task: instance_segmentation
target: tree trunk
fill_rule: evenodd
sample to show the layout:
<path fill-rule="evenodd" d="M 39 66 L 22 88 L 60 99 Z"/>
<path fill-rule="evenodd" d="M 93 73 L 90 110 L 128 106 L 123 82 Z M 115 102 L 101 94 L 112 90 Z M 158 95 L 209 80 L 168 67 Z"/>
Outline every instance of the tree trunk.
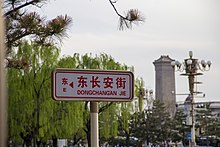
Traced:
<path fill-rule="evenodd" d="M 53 147 L 58 147 L 58 141 L 57 137 L 52 137 L 53 143 Z"/>
<path fill-rule="evenodd" d="M 73 146 L 78 144 L 79 142 L 82 138 L 83 137 L 77 137 L 77 132 L 73 138 Z"/>
<path fill-rule="evenodd" d="M 88 147 L 91 147 L 91 142 L 90 135 L 90 131 L 87 133 L 87 137 Z"/>
<path fill-rule="evenodd" d="M 130 134 L 126 132 L 126 146 L 129 147 L 130 145 L 129 146 L 130 138 Z"/>
<path fill-rule="evenodd" d="M 91 119 L 87 120 L 86 127 L 87 130 L 85 130 L 87 138 L 88 146 L 89 147 L 91 147 L 91 139 L 90 135 L 91 137 L 90 124 L 90 120 Z"/>
<path fill-rule="evenodd" d="M 20 135 L 23 140 L 23 146 L 27 145 L 25 146 L 28 147 L 32 147 L 32 146 L 33 132 L 29 132 L 25 137 L 23 132 L 21 132 Z"/>
<path fill-rule="evenodd" d="M 39 140 L 36 140 L 37 147 L 40 147 L 41 141 L 42 140 L 37 141 Z"/>
<path fill-rule="evenodd" d="M 43 147 L 47 147 L 47 142 L 45 141 L 42 142 L 43 146 Z"/>
<path fill-rule="evenodd" d="M 27 147 L 32 147 L 32 139 L 30 138 L 26 138 L 24 141 L 24 143 L 26 146 Z"/>

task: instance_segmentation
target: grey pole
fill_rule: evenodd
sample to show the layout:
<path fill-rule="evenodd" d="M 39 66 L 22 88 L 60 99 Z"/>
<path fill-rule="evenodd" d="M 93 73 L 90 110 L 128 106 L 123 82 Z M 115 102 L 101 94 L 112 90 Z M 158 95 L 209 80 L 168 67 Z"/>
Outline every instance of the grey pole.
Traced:
<path fill-rule="evenodd" d="M 99 147 L 99 132 L 98 127 L 99 129 L 98 124 L 98 102 L 90 102 L 90 116 L 91 120 L 90 124 L 91 128 L 90 133 L 91 143 L 91 147 Z"/>
<path fill-rule="evenodd" d="M 5 82 L 5 70 L 4 66 L 5 54 L 4 37 L 4 24 L 2 10 L 2 5 L 1 5 L 3 2 L 4 1 L 0 0 L 0 146 L 2 147 L 6 147 L 6 138 L 7 134 L 6 119 L 6 113 L 7 107 L 6 99 Z"/>

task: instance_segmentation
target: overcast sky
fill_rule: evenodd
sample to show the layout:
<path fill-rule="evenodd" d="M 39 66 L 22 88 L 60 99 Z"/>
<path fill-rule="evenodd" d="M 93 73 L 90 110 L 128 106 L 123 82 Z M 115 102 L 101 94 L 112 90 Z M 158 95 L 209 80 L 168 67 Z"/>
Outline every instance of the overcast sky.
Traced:
<path fill-rule="evenodd" d="M 118 11 L 122 14 L 129 9 L 139 9 L 145 17 L 145 22 L 137 26 L 133 26 L 133 30 L 118 31 L 118 18 L 108 0 L 52 0 L 46 5 L 40 11 L 49 19 L 61 14 L 66 14 L 72 17 L 73 21 L 72 27 L 68 31 L 70 37 L 63 41 L 62 51 L 62 55 L 71 55 L 74 53 L 78 53 L 82 54 L 87 53 L 97 54 L 102 53 L 106 53 L 110 55 L 117 61 L 130 66 L 134 66 L 135 70 L 135 77 L 143 77 L 145 83 L 145 87 L 149 89 L 155 89 L 155 70 L 152 62 L 157 59 L 162 55 L 168 55 L 173 59 L 181 61 L 188 57 L 188 51 L 193 51 L 195 58 L 207 60 L 211 60 L 213 63 L 209 72 L 204 72 L 203 76 L 198 77 L 198 80 L 204 83 L 198 86 L 198 91 L 204 92 L 206 97 L 195 100 L 205 101 L 220 100 L 219 89 L 220 91 L 220 14 L 220 0 L 118 0 L 116 4 Z M 188 93 L 188 78 L 180 76 L 180 72 L 176 72 L 176 93 L 180 94 L 184 93 Z M 177 101 L 183 101 L 185 96 L 177 96 Z"/>

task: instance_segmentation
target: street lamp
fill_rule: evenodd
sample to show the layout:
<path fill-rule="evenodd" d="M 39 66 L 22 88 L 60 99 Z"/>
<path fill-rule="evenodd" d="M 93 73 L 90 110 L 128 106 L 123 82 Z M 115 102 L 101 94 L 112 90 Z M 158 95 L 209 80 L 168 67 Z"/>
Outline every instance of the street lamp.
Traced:
<path fill-rule="evenodd" d="M 197 83 L 195 80 L 195 76 L 202 75 L 204 74 L 198 72 L 198 70 L 203 71 L 201 72 L 207 71 L 209 70 L 211 65 L 211 61 L 207 61 L 207 62 L 204 60 L 199 61 L 198 59 L 193 58 L 193 53 L 191 50 L 189 53 L 189 58 L 186 59 L 185 58 L 183 63 L 181 63 L 178 61 L 172 61 L 171 64 L 175 69 L 176 66 L 176 70 L 181 72 L 185 72 L 184 71 L 186 72 L 180 75 L 187 76 L 188 76 L 189 84 L 189 89 L 190 95 L 192 99 L 191 102 L 192 118 L 191 135 L 191 146 L 195 146 L 196 145 L 195 138 L 195 110 L 194 105 L 195 101 L 194 99 L 194 95 L 197 94 L 197 91 L 194 91 L 194 84 L 198 84 Z"/>

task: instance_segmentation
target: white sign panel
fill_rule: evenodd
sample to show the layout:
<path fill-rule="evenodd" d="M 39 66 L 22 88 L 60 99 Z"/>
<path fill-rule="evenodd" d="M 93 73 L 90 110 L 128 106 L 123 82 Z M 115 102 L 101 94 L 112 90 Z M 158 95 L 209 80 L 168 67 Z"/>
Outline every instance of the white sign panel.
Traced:
<path fill-rule="evenodd" d="M 134 78 L 133 73 L 128 71 L 117 71 L 95 70 L 81 70 L 61 69 L 57 69 L 53 71 L 53 98 L 56 100 L 71 100 L 94 101 L 131 101 L 133 97 L 134 93 L 133 91 L 134 89 L 134 83 L 133 85 Z"/>

